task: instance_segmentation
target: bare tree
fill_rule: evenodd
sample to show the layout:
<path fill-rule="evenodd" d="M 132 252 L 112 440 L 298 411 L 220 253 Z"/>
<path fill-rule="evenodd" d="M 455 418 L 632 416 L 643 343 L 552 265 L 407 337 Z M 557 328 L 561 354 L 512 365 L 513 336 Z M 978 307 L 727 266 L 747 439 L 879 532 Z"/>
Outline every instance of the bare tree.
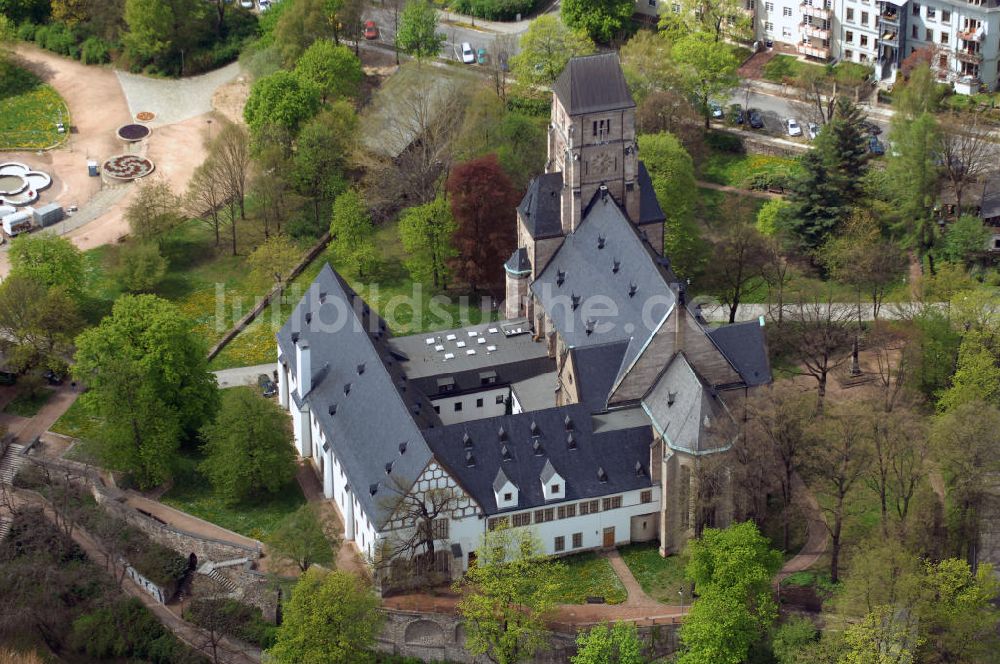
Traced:
<path fill-rule="evenodd" d="M 510 58 L 514 55 L 516 48 L 515 36 L 508 34 L 500 34 L 492 41 L 489 51 L 489 70 L 495 91 L 499 99 L 506 104 L 507 98 L 507 87 Z"/>
<path fill-rule="evenodd" d="M 767 238 L 765 260 L 761 272 L 762 276 L 768 287 L 768 298 L 771 318 L 775 318 L 779 327 L 784 323 L 785 298 L 785 291 L 791 279 L 791 264 L 777 239 L 773 238 Z"/>
<path fill-rule="evenodd" d="M 881 393 L 882 405 L 885 412 L 891 412 L 907 393 L 907 384 L 912 355 L 908 348 L 908 340 L 903 336 L 894 334 L 886 328 L 877 326 L 868 336 L 868 347 L 876 361 L 878 387 Z"/>
<path fill-rule="evenodd" d="M 801 89 L 806 102 L 812 105 L 816 112 L 816 116 L 820 124 L 826 124 L 832 119 L 836 104 L 836 94 L 830 90 L 825 70 L 813 67 L 802 67 L 795 84 Z"/>
<path fill-rule="evenodd" d="M 158 177 L 144 178 L 136 184 L 137 192 L 126 209 L 124 215 L 133 235 L 141 240 L 160 241 L 164 235 L 181 223 L 182 219 L 179 213 L 180 205 L 176 195 L 166 181 Z"/>
<path fill-rule="evenodd" d="M 419 205 L 433 200 L 438 190 L 439 180 L 449 172 L 452 159 L 452 143 L 461 126 L 467 97 L 464 90 L 455 85 L 446 84 L 436 91 L 419 90 L 403 91 L 394 102 L 393 112 L 379 131 L 381 144 L 377 150 L 366 149 L 357 156 L 366 171 L 364 186 L 369 206 L 377 218 L 384 218 L 400 207 Z"/>
<path fill-rule="evenodd" d="M 837 306 L 829 295 L 825 302 L 819 298 L 809 301 L 803 299 L 789 312 L 788 333 L 787 337 L 792 351 L 804 368 L 804 373 L 815 378 L 818 384 L 818 406 L 821 410 L 829 374 L 846 361 L 850 354 L 852 335 L 848 330 L 847 323 L 853 316 L 851 307 Z"/>
<path fill-rule="evenodd" d="M 815 411 L 813 400 L 793 384 L 785 383 L 759 390 L 749 402 L 746 432 L 747 446 L 758 451 L 758 458 L 762 458 L 776 470 L 782 502 L 783 550 L 788 551 L 790 544 L 790 522 L 793 500 L 793 479 L 810 452 L 812 439 L 807 433 Z"/>
<path fill-rule="evenodd" d="M 729 308 L 729 324 L 735 323 L 738 308 L 751 284 L 763 275 L 767 260 L 768 247 L 765 239 L 750 222 L 753 216 L 754 210 L 749 198 L 741 197 L 727 203 L 724 215 L 729 218 L 725 234 L 713 245 L 711 261 L 712 268 L 706 277 L 707 289 Z"/>
<path fill-rule="evenodd" d="M 872 443 L 872 461 L 865 477 L 866 484 L 879 497 L 881 525 L 883 536 L 889 537 L 889 515 L 890 501 L 894 502 L 896 510 L 901 518 L 905 518 L 919 479 L 923 476 L 923 456 L 927 450 L 927 433 L 921 417 L 916 413 L 901 409 L 881 413 L 869 403 L 866 420 L 871 428 L 870 435 Z"/>
<path fill-rule="evenodd" d="M 244 645 L 230 637 L 244 626 L 246 608 L 234 602 L 219 597 L 208 584 L 201 581 L 208 581 L 207 577 L 198 577 L 199 583 L 195 584 L 192 601 L 184 610 L 184 619 L 200 628 L 197 632 L 198 641 L 194 644 L 197 649 L 207 654 L 214 664 L 234 659 L 233 656 L 245 653 L 247 649 Z"/>
<path fill-rule="evenodd" d="M 187 193 L 184 200 L 185 211 L 190 217 L 201 220 L 209 226 L 214 233 L 216 247 L 220 246 L 222 219 L 219 211 L 228 203 L 227 190 L 223 182 L 218 161 L 215 157 L 210 155 L 203 163 L 196 168 L 189 183 Z"/>
<path fill-rule="evenodd" d="M 809 485 L 820 498 L 820 507 L 827 517 L 824 521 L 831 535 L 831 556 L 830 571 L 832 582 L 839 580 L 840 562 L 845 521 L 849 517 L 847 499 L 854 486 L 868 471 L 871 458 L 871 446 L 870 409 L 855 402 L 840 402 L 827 409 L 825 416 L 815 421 L 811 431 L 815 443 L 807 459 L 806 473 L 810 480 Z"/>
<path fill-rule="evenodd" d="M 241 219 L 246 219 L 245 204 L 245 198 L 251 162 L 250 139 L 248 131 L 244 126 L 229 122 L 223 120 L 221 130 L 212 143 L 211 152 L 218 161 L 218 173 L 221 178 L 229 196 L 238 203 Z M 236 253 L 234 232 L 234 242 L 233 253 Z"/>
<path fill-rule="evenodd" d="M 434 488 L 419 490 L 416 485 L 409 486 L 394 476 L 389 476 L 393 480 L 389 488 L 389 494 L 383 501 L 391 516 L 392 534 L 384 540 L 376 565 L 383 573 L 388 573 L 391 583 L 396 586 L 402 578 L 416 585 L 433 585 L 443 580 L 441 575 L 445 570 L 439 569 L 437 557 L 437 541 L 448 540 L 448 531 L 451 515 L 458 505 L 459 494 L 452 488 Z"/>
<path fill-rule="evenodd" d="M 938 154 L 945 176 L 950 184 L 956 199 L 957 214 L 961 215 L 963 207 L 963 195 L 968 187 L 979 180 L 984 174 L 995 169 L 994 145 L 978 114 L 971 114 L 971 121 L 967 120 L 969 114 L 952 113 L 939 120 L 939 137 Z"/>

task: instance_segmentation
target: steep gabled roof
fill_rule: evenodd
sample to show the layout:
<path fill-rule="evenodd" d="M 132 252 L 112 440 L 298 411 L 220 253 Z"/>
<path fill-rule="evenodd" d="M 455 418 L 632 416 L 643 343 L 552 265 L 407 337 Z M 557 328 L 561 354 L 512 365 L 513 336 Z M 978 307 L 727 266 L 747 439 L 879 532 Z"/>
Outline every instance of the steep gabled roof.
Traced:
<path fill-rule="evenodd" d="M 426 439 L 435 456 L 464 489 L 474 498 L 488 515 L 497 514 L 495 483 L 501 473 L 518 488 L 518 504 L 502 511 L 520 510 L 546 504 L 541 479 L 548 464 L 565 481 L 565 500 L 588 499 L 651 486 L 649 467 L 652 431 L 645 417 L 634 426 L 616 428 L 605 433 L 595 433 L 588 406 L 583 403 L 570 406 L 464 422 L 425 431 Z M 475 463 L 467 466 L 466 454 L 472 452 Z M 504 432 L 504 443 L 500 443 L 497 433 L 502 425 Z M 463 438 L 468 432 L 472 447 L 467 449 Z M 598 475 L 600 468 L 605 472 L 604 482 Z M 573 438 L 572 448 L 566 441 L 571 434 Z M 530 427 L 534 421 L 536 432 Z M 535 441 L 540 443 L 536 452 Z"/>
<path fill-rule="evenodd" d="M 579 400 L 590 405 L 593 413 L 600 412 L 606 409 L 609 395 L 616 378 L 619 374 L 624 356 L 630 342 L 626 340 L 581 347 L 571 348 L 572 365 L 575 370 Z"/>
<path fill-rule="evenodd" d="M 385 324 L 326 264 L 277 335 L 281 354 L 291 371 L 296 371 L 295 338 L 308 341 L 311 351 L 312 389 L 304 398 L 344 467 L 349 482 L 364 510 L 375 523 L 381 526 L 389 518 L 396 486 L 411 486 L 433 457 L 413 415 L 429 426 L 437 419 L 429 402 L 415 390 L 406 388 L 396 362 L 382 348 L 388 335 Z M 391 478 L 385 472 L 390 462 Z"/>
<path fill-rule="evenodd" d="M 569 115 L 576 115 L 634 107 L 635 103 L 628 89 L 618 55 L 612 52 L 571 58 L 553 86 L 553 91 Z"/>
<path fill-rule="evenodd" d="M 542 174 L 532 179 L 524 196 L 518 207 L 518 211 L 529 234 L 535 239 L 557 237 L 562 235 L 561 215 L 561 196 L 563 183 L 562 172 Z"/>
<path fill-rule="evenodd" d="M 530 286 L 567 346 L 581 347 L 617 341 L 629 341 L 622 363 L 631 364 L 675 300 L 664 273 L 656 264 L 650 250 L 609 193 L 597 194 L 585 211 L 582 222 L 572 234 L 568 235 L 537 279 Z M 578 306 L 573 306 L 575 296 Z"/>
<path fill-rule="evenodd" d="M 638 183 L 640 194 L 640 210 L 639 219 L 635 222 L 641 225 L 650 223 L 665 222 L 666 216 L 662 209 L 654 191 L 650 176 L 642 160 L 638 161 Z"/>
<path fill-rule="evenodd" d="M 710 329 L 707 333 L 740 374 L 747 386 L 752 387 L 771 383 L 772 379 L 763 325 L 756 321 L 748 321 Z"/>
<path fill-rule="evenodd" d="M 736 424 L 716 392 L 704 383 L 682 352 L 674 356 L 654 387 L 642 401 L 643 408 L 649 416 L 657 433 L 663 437 L 671 448 L 694 454 L 702 454 L 724 450 L 732 443 L 736 430 Z"/>

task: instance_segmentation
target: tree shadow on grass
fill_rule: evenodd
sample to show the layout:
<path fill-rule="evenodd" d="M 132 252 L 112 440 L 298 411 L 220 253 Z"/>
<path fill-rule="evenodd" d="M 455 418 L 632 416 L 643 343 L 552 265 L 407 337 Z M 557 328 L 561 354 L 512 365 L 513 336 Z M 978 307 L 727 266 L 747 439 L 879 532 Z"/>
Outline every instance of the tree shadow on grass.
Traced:
<path fill-rule="evenodd" d="M 15 97 L 29 92 L 42 84 L 40 77 L 24 66 L 20 66 L 28 63 L 0 60 L 0 100 Z"/>

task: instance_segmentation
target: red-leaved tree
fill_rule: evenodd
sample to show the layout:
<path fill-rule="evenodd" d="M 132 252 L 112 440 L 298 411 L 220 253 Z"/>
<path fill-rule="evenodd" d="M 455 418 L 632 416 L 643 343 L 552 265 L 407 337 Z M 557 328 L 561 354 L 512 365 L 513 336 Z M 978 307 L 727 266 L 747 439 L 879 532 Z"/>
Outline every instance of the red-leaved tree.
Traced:
<path fill-rule="evenodd" d="M 458 254 L 453 266 L 456 278 L 467 282 L 473 291 L 483 288 L 496 288 L 501 285 L 502 265 L 515 248 L 515 208 L 519 197 L 511 181 L 500 165 L 494 153 L 458 165 L 452 170 L 446 182 L 452 213 L 458 225 L 454 240 Z"/>

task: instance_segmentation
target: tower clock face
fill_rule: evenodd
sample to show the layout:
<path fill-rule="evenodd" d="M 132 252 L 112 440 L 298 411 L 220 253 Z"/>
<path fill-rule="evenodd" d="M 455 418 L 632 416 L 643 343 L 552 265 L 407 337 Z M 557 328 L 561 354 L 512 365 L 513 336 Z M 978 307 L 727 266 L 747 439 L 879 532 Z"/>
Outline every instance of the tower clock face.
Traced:
<path fill-rule="evenodd" d="M 596 175 L 603 175 L 611 174 L 614 170 L 614 160 L 611 154 L 603 153 L 595 156 L 592 161 L 592 165 Z"/>

